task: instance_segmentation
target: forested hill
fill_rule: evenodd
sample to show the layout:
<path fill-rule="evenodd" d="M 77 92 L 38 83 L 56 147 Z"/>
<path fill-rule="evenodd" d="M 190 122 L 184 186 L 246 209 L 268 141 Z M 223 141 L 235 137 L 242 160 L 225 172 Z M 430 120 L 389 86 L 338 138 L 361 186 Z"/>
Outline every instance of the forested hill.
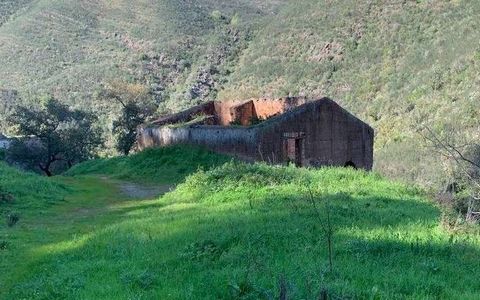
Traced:
<path fill-rule="evenodd" d="M 33 102 L 38 95 L 50 93 L 63 100 L 88 108 L 93 107 L 108 115 L 112 108 L 99 97 L 107 85 L 147 90 L 163 110 L 176 110 L 209 99 L 224 99 L 266 96 L 305 95 L 310 97 L 328 95 L 376 128 L 376 168 L 386 174 L 428 183 L 441 181 L 441 165 L 437 157 L 421 147 L 416 127 L 427 125 L 443 133 L 446 128 L 474 140 L 480 111 L 480 1 L 390 1 L 384 0 L 364 1 L 270 0 L 265 1 L 173 0 L 108 1 L 104 0 L 36 0 L 31 1 L 2 1 L 0 11 L 0 89 L 17 90 L 23 101 Z"/>

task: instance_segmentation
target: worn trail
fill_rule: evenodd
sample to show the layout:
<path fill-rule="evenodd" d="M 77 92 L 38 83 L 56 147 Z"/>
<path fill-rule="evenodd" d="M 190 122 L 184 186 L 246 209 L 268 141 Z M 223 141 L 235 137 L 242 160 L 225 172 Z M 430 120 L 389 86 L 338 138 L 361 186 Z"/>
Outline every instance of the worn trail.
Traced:
<path fill-rule="evenodd" d="M 155 198 L 160 196 L 168 192 L 172 189 L 171 185 L 164 184 L 152 186 L 147 186 L 135 183 L 129 182 L 119 182 L 118 186 L 122 194 L 130 198 L 141 199 L 146 199 Z"/>

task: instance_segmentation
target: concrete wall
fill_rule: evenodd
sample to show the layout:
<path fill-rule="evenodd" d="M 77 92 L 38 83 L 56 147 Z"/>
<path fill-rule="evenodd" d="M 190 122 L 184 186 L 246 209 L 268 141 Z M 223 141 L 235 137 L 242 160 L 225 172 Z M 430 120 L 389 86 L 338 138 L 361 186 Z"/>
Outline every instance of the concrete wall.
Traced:
<path fill-rule="evenodd" d="M 190 132 L 189 143 L 192 144 L 204 146 L 216 152 L 223 153 L 232 154 L 247 160 L 254 160 L 257 155 L 257 147 L 258 143 L 257 136 L 257 129 L 253 127 L 236 127 L 214 126 L 209 126 L 197 126 L 190 128 Z"/>

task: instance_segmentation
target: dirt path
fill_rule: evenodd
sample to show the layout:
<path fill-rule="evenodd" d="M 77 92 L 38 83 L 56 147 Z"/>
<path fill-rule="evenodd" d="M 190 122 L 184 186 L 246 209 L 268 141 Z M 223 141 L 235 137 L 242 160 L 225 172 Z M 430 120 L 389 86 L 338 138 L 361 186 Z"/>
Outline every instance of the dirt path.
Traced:
<path fill-rule="evenodd" d="M 152 199 L 160 196 L 170 191 L 174 188 L 174 185 L 168 184 L 144 185 L 137 183 L 127 181 L 113 180 L 106 176 L 102 176 L 101 179 L 105 181 L 108 181 L 116 185 L 121 193 L 126 196 L 130 198 L 137 199 Z"/>
<path fill-rule="evenodd" d="M 118 186 L 122 194 L 130 198 L 140 199 L 144 199 L 155 198 L 164 194 L 171 190 L 172 186 L 164 184 L 152 186 L 147 186 L 130 182 L 118 182 Z"/>

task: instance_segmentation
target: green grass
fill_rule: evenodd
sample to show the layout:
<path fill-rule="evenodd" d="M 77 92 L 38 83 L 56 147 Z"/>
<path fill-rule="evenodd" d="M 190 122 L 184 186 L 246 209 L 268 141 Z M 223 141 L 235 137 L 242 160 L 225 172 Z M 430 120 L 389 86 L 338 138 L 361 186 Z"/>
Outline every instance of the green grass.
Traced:
<path fill-rule="evenodd" d="M 185 176 L 194 172 L 201 168 L 207 169 L 222 164 L 232 159 L 226 156 L 215 154 L 205 149 L 197 147 L 173 146 L 164 148 L 151 148 L 133 155 L 127 156 L 121 156 L 109 159 L 102 159 L 92 160 L 73 167 L 65 174 L 70 176 L 81 175 L 106 175 L 112 178 L 124 180 L 147 182 L 148 183 L 177 183 L 182 180 Z"/>
<path fill-rule="evenodd" d="M 0 188 L 3 193 L 11 194 L 14 197 L 12 203 L 4 203 L 0 202 L 0 207 L 3 206 L 2 213 L 7 212 L 7 208 L 20 210 L 27 209 L 41 209 L 53 204 L 60 202 L 68 192 L 68 187 L 60 183 L 53 182 L 47 178 L 41 177 L 36 174 L 23 172 L 9 166 L 1 160 L 0 162 Z"/>
<path fill-rule="evenodd" d="M 440 212 L 419 189 L 390 181 L 374 173 L 344 169 L 328 168 L 313 170 L 240 163 L 233 161 L 206 171 L 197 171 L 185 179 L 175 176 L 169 179 L 181 182 L 175 190 L 158 199 L 148 200 L 127 199 L 119 193 L 112 181 L 99 178 L 97 165 L 113 174 L 117 167 L 132 168 L 132 179 L 138 179 L 145 173 L 161 182 L 165 180 L 163 173 L 148 170 L 167 167 L 149 164 L 138 166 L 138 157 L 91 162 L 79 166 L 71 173 L 83 175 L 53 179 L 69 186 L 71 191 L 65 201 L 53 206 L 21 225 L 1 231 L 11 239 L 10 247 L 0 253 L 6 272 L 0 273 L 0 299 L 15 299 L 270 299 L 278 299 L 282 277 L 290 299 L 315 299 L 323 288 L 335 299 L 478 299 L 480 292 L 479 276 L 480 235 L 477 228 L 466 231 L 449 232 L 439 225 Z M 331 212 L 333 228 L 334 270 L 329 272 L 325 238 L 322 229 L 328 207 Z M 164 156 L 170 159 L 171 152 L 188 150 L 172 149 L 156 153 L 156 160 Z M 175 167 L 187 167 L 192 162 L 183 157 Z M 314 196 L 319 215 L 309 201 L 310 191 Z"/>
<path fill-rule="evenodd" d="M 12 260 L 12 256 L 16 255 L 16 251 L 24 246 L 25 240 L 18 240 L 15 234 L 11 235 L 17 226 L 27 229 L 23 226 L 36 219 L 50 209 L 56 204 L 64 203 L 66 195 L 71 191 L 69 186 L 59 182 L 50 180 L 33 173 L 26 173 L 6 165 L 4 162 L 0 162 L 0 267 L 0 291 L 4 283 L 11 273 L 7 271 L 18 262 Z M 16 215 L 19 219 L 17 224 L 12 228 L 8 228 L 7 217 L 10 215 Z"/>

